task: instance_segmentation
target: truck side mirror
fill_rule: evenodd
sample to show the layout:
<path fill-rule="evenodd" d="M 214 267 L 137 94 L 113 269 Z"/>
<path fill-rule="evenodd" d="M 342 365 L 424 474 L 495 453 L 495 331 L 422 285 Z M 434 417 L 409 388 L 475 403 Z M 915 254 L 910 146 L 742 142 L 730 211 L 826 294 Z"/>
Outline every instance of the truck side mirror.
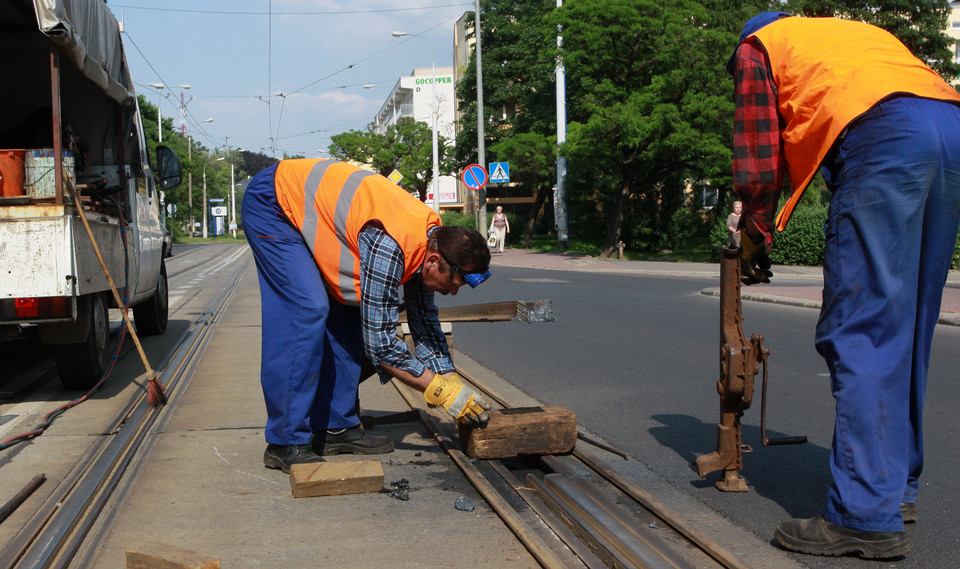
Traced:
<path fill-rule="evenodd" d="M 166 146 L 157 146 L 156 150 L 157 156 L 157 187 L 161 190 L 167 190 L 180 184 L 182 177 L 182 165 L 179 157 L 174 150 Z"/>

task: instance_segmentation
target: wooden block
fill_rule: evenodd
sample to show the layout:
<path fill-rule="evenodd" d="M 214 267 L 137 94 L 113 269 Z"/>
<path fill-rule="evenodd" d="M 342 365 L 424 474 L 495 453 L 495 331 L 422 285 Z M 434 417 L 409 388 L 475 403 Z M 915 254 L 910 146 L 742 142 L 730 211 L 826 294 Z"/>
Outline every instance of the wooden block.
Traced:
<path fill-rule="evenodd" d="M 195 552 L 158 542 L 148 542 L 139 546 L 126 550 L 126 569 L 221 569 L 221 563 L 220 558 L 215 558 Z"/>
<path fill-rule="evenodd" d="M 384 474 L 381 463 L 376 460 L 365 460 L 361 461 L 348 461 L 295 464 L 291 465 L 290 476 L 291 489 L 295 498 L 377 492 L 383 488 Z"/>
<path fill-rule="evenodd" d="M 459 431 L 461 447 L 467 455 L 473 458 L 491 459 L 512 457 L 523 454 L 552 454 L 570 452 L 576 443 L 577 435 L 575 414 L 570 410 L 559 407 L 528 407 L 488 411 L 490 420 L 482 427 L 477 427 L 460 424 Z"/>

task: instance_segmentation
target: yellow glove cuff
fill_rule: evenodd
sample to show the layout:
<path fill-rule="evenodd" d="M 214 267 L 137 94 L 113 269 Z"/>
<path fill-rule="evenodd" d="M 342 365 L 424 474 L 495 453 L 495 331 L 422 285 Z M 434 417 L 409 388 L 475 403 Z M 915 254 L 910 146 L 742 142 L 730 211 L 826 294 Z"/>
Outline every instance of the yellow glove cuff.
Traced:
<path fill-rule="evenodd" d="M 457 375 L 447 376 L 439 374 L 435 374 L 434 378 L 424 392 L 424 396 L 428 404 L 435 406 L 444 406 L 445 409 L 449 409 L 449 406 L 464 386 Z"/>

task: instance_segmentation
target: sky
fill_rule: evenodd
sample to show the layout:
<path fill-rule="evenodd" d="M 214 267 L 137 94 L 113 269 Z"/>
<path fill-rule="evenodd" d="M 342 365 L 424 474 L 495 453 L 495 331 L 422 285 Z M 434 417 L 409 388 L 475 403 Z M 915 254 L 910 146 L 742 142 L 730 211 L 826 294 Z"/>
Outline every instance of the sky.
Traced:
<path fill-rule="evenodd" d="M 456 21 L 475 6 L 471 0 L 191 0 L 108 0 L 108 6 L 124 27 L 124 46 L 136 89 L 179 128 L 181 91 L 186 102 L 186 133 L 212 151 L 227 146 L 282 158 L 284 153 L 309 157 L 327 156 L 330 136 L 350 130 L 363 130 L 371 122 L 401 76 L 407 76 L 415 68 L 444 67 L 453 65 L 453 32 Z M 402 31 L 424 37 L 392 37 L 393 31 Z M 168 86 L 161 91 L 149 86 L 152 82 Z"/>

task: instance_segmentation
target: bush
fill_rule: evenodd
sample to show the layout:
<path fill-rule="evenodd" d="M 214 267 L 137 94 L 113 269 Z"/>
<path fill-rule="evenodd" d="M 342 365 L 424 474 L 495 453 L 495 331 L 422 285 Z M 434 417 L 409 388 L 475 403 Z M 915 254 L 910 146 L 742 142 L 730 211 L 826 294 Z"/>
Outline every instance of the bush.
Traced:
<path fill-rule="evenodd" d="M 785 232 L 774 232 L 774 242 L 770 260 L 775 264 L 817 266 L 822 265 L 825 242 L 824 226 L 827 216 L 827 206 L 804 204 L 797 208 L 791 217 Z M 718 248 L 726 246 L 728 233 L 726 226 L 726 217 L 724 216 L 712 226 L 710 233 L 710 243 Z"/>
<path fill-rule="evenodd" d="M 785 232 L 776 232 L 774 236 L 774 245 L 771 254 L 771 260 L 774 264 L 793 265 L 819 266 L 823 264 L 823 260 L 825 241 L 824 227 L 827 217 L 827 206 L 816 206 L 798 207 L 793 213 Z"/>
<path fill-rule="evenodd" d="M 472 228 L 476 229 L 475 219 L 473 214 L 467 214 L 454 211 L 445 211 L 441 213 L 441 221 L 444 226 L 458 226 Z"/>

